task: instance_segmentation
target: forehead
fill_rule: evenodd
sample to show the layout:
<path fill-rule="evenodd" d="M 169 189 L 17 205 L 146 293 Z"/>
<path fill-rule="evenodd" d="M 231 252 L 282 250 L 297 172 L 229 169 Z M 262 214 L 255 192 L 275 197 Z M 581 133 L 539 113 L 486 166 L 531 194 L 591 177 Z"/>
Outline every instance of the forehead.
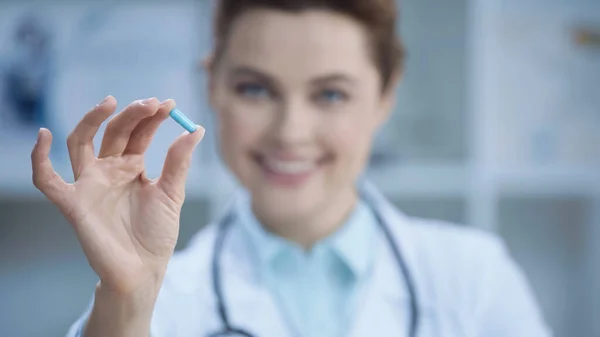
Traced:
<path fill-rule="evenodd" d="M 225 58 L 234 65 L 251 66 L 280 76 L 295 75 L 313 76 L 331 72 L 343 72 L 360 76 L 375 69 L 369 58 L 366 35 L 362 26 L 351 18 L 337 13 L 317 10 L 294 13 L 271 10 L 251 10 L 239 17 L 231 29 Z"/>

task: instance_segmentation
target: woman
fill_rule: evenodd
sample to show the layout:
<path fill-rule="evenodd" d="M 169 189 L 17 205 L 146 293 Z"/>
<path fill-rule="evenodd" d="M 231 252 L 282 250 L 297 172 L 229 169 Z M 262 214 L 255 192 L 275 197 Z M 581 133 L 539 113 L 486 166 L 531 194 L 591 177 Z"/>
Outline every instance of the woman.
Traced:
<path fill-rule="evenodd" d="M 145 174 L 142 158 L 154 133 L 176 104 L 171 100 L 160 102 L 154 98 L 132 103 L 109 121 L 97 158 L 91 143 L 101 123 L 114 111 L 117 102 L 110 96 L 86 114 L 67 141 L 76 183 L 67 184 L 54 173 L 47 155 L 51 145 L 51 132 L 42 129 L 32 155 L 34 183 L 63 212 L 73 226 L 91 266 L 100 278 L 90 310 L 73 326 L 68 336 L 203 336 L 226 335 L 259 336 L 549 336 L 524 279 L 498 240 L 490 235 L 404 216 L 359 177 L 371 150 L 373 136 L 393 108 L 394 94 L 402 69 L 402 49 L 395 37 L 396 11 L 394 0 L 221 0 L 216 15 L 216 47 L 206 67 L 210 75 L 210 101 L 219 119 L 221 152 L 226 163 L 244 187 L 222 219 L 197 235 L 188 248 L 172 257 L 177 237 L 187 171 L 194 148 L 203 137 L 203 129 L 179 137 L 169 149 L 161 176 L 151 181 Z"/>

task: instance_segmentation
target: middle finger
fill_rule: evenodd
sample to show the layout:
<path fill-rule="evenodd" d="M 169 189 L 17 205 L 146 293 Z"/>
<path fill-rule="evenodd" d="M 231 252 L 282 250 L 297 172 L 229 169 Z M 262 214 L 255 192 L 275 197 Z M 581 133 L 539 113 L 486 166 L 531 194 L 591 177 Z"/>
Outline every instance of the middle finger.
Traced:
<path fill-rule="evenodd" d="M 67 145 L 71 162 L 74 177 L 76 181 L 80 174 L 86 167 L 92 163 L 95 157 L 94 152 L 93 139 L 101 125 L 115 110 L 117 103 L 114 97 L 108 95 L 102 102 L 88 112 L 78 124 L 67 139 Z"/>
<path fill-rule="evenodd" d="M 122 155 L 128 144 L 131 134 L 138 124 L 145 118 L 155 115 L 159 108 L 159 101 L 155 98 L 151 98 L 141 101 L 136 101 L 127 106 L 123 111 L 110 120 L 106 128 L 98 158 L 103 158 Z"/>
<path fill-rule="evenodd" d="M 139 123 L 132 133 L 128 144 L 123 154 L 144 154 L 162 122 L 166 120 L 169 116 L 169 113 L 176 105 L 175 101 L 171 99 L 161 102 L 158 112 L 153 116 L 145 119 Z"/>

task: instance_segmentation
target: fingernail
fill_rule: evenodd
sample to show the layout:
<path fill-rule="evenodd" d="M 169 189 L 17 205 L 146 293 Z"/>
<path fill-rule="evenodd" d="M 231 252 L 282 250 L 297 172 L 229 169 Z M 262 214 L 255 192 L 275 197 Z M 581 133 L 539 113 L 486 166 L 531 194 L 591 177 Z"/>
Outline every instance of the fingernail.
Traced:
<path fill-rule="evenodd" d="M 200 143 L 203 138 L 205 134 L 205 130 L 202 126 L 198 125 L 196 125 L 196 129 L 195 132 L 200 133 L 200 136 L 197 141 L 196 144 L 197 146 Z"/>
<path fill-rule="evenodd" d="M 141 101 L 142 104 L 147 105 L 151 104 L 155 99 L 156 101 L 156 98 L 152 97 L 153 98 L 148 98 Z"/>
<path fill-rule="evenodd" d="M 160 102 L 160 104 L 161 106 L 167 104 L 170 100 L 171 102 L 171 99 L 167 99 Z"/>
<path fill-rule="evenodd" d="M 109 95 L 105 97 L 101 102 L 96 105 L 97 106 L 98 106 L 102 105 L 108 101 L 111 96 Z"/>
<path fill-rule="evenodd" d="M 41 135 L 42 129 L 41 127 L 38 131 L 37 140 L 38 143 L 41 138 Z"/>

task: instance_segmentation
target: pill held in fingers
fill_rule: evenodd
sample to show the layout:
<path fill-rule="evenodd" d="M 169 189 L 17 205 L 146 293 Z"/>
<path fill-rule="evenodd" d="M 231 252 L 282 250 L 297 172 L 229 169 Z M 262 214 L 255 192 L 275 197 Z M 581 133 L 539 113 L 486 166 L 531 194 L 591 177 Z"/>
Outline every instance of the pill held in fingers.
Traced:
<path fill-rule="evenodd" d="M 190 133 L 194 133 L 197 129 L 197 125 L 190 120 L 185 114 L 175 107 L 174 109 L 170 111 L 169 116 L 174 120 Z"/>

